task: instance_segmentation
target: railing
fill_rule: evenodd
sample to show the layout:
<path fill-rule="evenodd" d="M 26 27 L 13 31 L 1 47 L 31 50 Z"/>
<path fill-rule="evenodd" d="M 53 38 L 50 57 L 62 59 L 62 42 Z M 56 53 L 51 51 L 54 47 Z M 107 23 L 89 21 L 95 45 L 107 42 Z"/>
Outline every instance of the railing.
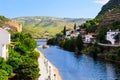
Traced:
<path fill-rule="evenodd" d="M 98 45 L 105 46 L 117 47 L 120 47 L 120 44 L 108 44 L 98 43 Z"/>
<path fill-rule="evenodd" d="M 120 44 L 113 44 L 115 45 L 111 44 L 105 44 L 97 42 L 88 42 L 84 41 L 85 44 L 90 44 L 88 43 L 95 44 L 96 43 L 101 46 L 105 46 L 116 47 L 120 47 Z"/>

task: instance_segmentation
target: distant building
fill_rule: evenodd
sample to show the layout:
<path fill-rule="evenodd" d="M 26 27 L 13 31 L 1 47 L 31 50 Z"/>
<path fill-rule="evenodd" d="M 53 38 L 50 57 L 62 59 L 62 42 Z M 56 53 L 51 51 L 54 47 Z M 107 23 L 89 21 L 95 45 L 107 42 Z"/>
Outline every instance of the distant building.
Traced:
<path fill-rule="evenodd" d="M 10 21 L 6 23 L 5 23 L 2 28 L 8 30 L 17 31 L 18 32 L 22 32 L 22 24 L 19 24 L 14 21 Z"/>
<path fill-rule="evenodd" d="M 94 35 L 91 33 L 89 33 L 85 35 L 84 38 L 85 38 L 84 41 L 87 42 L 95 42 L 96 40 L 96 38 L 92 36 Z"/>
<path fill-rule="evenodd" d="M 7 49 L 6 45 L 10 43 L 10 33 L 7 31 L 1 28 L 0 29 L 0 57 L 2 57 L 6 60 L 8 56 L 7 53 L 8 50 Z"/>
<path fill-rule="evenodd" d="M 115 41 L 115 37 L 119 32 L 119 30 L 113 31 L 109 30 L 107 33 L 106 38 L 106 40 L 110 41 L 112 45 L 113 44 L 114 46 L 116 39 Z"/>
<path fill-rule="evenodd" d="M 80 31 L 80 27 L 78 27 L 80 26 L 76 27 L 76 31 Z"/>
<path fill-rule="evenodd" d="M 73 30 L 67 30 L 66 32 L 66 36 L 64 37 L 69 38 L 70 38 L 71 34 L 71 31 Z"/>
<path fill-rule="evenodd" d="M 76 31 L 72 31 L 71 34 L 72 37 L 77 37 L 80 33 Z"/>

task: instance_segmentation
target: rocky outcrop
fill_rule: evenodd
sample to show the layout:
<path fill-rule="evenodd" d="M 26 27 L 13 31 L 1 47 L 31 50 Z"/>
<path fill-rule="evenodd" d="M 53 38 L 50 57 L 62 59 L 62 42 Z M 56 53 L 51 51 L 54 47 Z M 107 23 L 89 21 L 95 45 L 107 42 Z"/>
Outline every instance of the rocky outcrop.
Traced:
<path fill-rule="evenodd" d="M 10 21 L 8 22 L 3 25 L 3 27 L 4 29 L 13 30 L 13 31 L 22 32 L 22 24 L 19 24 L 14 21 Z"/>

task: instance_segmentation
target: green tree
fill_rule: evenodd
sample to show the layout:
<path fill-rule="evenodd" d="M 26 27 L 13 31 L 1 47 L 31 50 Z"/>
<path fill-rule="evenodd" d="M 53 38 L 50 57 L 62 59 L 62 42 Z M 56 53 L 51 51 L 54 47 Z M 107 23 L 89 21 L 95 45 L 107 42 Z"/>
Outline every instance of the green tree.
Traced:
<path fill-rule="evenodd" d="M 29 57 L 36 60 L 38 59 L 40 55 L 39 52 L 35 51 L 31 51 L 33 52 L 29 53 Z"/>
<path fill-rule="evenodd" d="M 29 57 L 25 56 L 22 57 L 22 62 L 19 66 L 18 75 L 19 73 L 19 79 L 22 80 L 34 80 L 39 77 L 39 72 L 38 63 L 34 60 Z M 24 76 L 24 77 L 23 78 L 23 76 Z"/>
<path fill-rule="evenodd" d="M 63 35 L 66 36 L 66 26 L 64 26 Z"/>
<path fill-rule="evenodd" d="M 15 51 L 16 51 L 23 55 L 27 55 L 28 53 L 32 51 L 37 47 L 37 43 L 36 42 L 30 35 L 30 34 L 17 33 L 13 35 L 12 38 L 13 40 L 16 44 L 15 49 L 14 47 Z"/>
<path fill-rule="evenodd" d="M 5 60 L 2 58 L 0 58 L 0 69 L 6 70 L 5 71 L 9 74 L 7 75 L 11 75 L 13 71 L 13 70 L 12 66 L 8 65 L 9 64 L 6 64 Z"/>
<path fill-rule="evenodd" d="M 112 23 L 112 25 L 111 29 L 114 30 L 119 29 L 120 31 L 120 21 L 116 21 Z"/>
<path fill-rule="evenodd" d="M 98 38 L 99 42 L 104 43 L 106 42 L 106 34 L 108 30 L 107 28 L 102 28 L 99 32 L 98 36 L 97 34 L 97 40 Z"/>
<path fill-rule="evenodd" d="M 35 49 L 37 46 L 37 45 L 36 41 L 32 38 L 30 34 L 18 33 L 16 33 L 12 35 L 12 41 L 14 41 L 14 48 L 10 47 L 9 48 L 9 58 L 8 63 L 13 67 L 14 73 L 16 73 L 18 77 L 18 79 L 23 80 L 35 80 L 37 77 L 38 79 L 39 73 L 38 60 L 37 62 L 39 55 L 39 53 L 35 51 Z"/>
<path fill-rule="evenodd" d="M 4 70 L 0 69 L 0 80 L 8 80 L 8 73 Z"/>
<path fill-rule="evenodd" d="M 81 51 L 83 48 L 83 43 L 82 36 L 79 34 L 76 40 L 76 46 L 79 51 Z"/>
<path fill-rule="evenodd" d="M 74 24 L 74 29 L 76 32 L 76 24 Z"/>

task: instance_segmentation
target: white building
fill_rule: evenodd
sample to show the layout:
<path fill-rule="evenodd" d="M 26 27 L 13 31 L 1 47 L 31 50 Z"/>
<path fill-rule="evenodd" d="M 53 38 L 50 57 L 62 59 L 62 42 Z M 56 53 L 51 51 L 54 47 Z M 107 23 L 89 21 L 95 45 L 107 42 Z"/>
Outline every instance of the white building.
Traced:
<path fill-rule="evenodd" d="M 71 34 L 71 37 L 76 37 L 81 33 L 73 31 Z"/>
<path fill-rule="evenodd" d="M 76 27 L 76 31 L 80 31 L 80 27 L 78 27 L 80 26 Z"/>
<path fill-rule="evenodd" d="M 93 37 L 93 34 L 89 34 L 91 33 L 87 34 L 86 33 L 84 41 L 87 42 L 95 42 L 95 37 Z"/>
<path fill-rule="evenodd" d="M 66 38 L 70 38 L 71 34 L 71 30 L 67 30 L 66 33 Z"/>
<path fill-rule="evenodd" d="M 115 41 L 115 36 L 120 32 L 116 30 L 117 31 L 113 31 L 109 30 L 107 33 L 106 38 L 106 40 L 110 41 L 112 45 L 113 44 L 114 46 L 116 39 Z"/>
<path fill-rule="evenodd" d="M 1 28 L 0 29 L 0 57 L 3 57 L 6 61 L 7 57 L 7 49 L 6 45 L 10 43 L 10 33 L 7 31 Z"/>

